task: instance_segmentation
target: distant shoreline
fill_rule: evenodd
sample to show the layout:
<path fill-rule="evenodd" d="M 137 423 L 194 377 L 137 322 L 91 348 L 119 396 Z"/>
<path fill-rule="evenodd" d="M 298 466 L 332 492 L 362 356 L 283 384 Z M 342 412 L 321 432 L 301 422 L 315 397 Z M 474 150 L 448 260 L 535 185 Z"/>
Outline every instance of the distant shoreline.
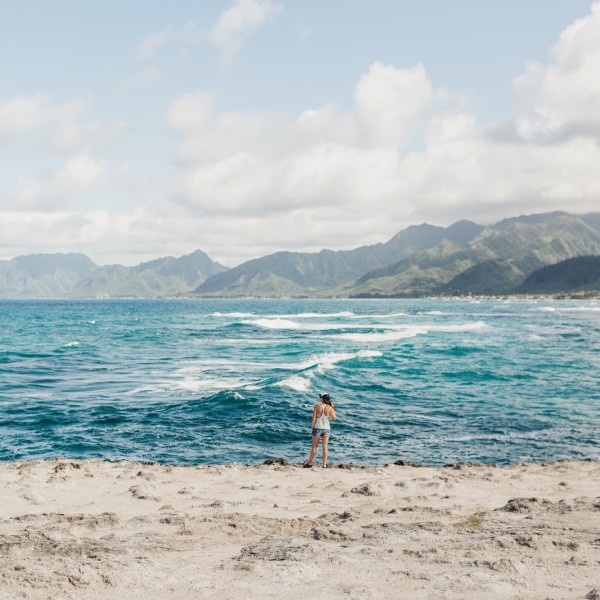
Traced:
<path fill-rule="evenodd" d="M 12 297 L 0 298 L 0 301 L 88 301 L 139 300 L 203 300 L 220 301 L 224 300 L 239 301 L 277 300 L 282 301 L 312 300 L 319 301 L 372 300 L 418 300 L 441 301 L 468 301 L 472 300 L 483 301 L 508 301 L 545 300 L 600 300 L 600 290 L 595 292 L 543 294 L 535 295 L 530 294 L 524 295 L 476 295 L 454 296 L 394 296 L 370 295 L 347 297 L 315 296 L 282 297 L 226 296 L 199 296 L 189 295 L 140 297 L 136 296 L 70 297 Z"/>

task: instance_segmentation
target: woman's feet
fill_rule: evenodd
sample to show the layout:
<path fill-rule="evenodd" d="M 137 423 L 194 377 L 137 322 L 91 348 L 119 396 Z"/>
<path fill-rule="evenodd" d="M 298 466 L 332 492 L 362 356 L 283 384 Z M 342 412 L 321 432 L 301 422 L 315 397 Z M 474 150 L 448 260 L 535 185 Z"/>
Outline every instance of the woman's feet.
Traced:
<path fill-rule="evenodd" d="M 312 462 L 310 465 L 308 462 L 306 462 L 303 464 L 303 468 L 312 468 L 313 466 Z"/>

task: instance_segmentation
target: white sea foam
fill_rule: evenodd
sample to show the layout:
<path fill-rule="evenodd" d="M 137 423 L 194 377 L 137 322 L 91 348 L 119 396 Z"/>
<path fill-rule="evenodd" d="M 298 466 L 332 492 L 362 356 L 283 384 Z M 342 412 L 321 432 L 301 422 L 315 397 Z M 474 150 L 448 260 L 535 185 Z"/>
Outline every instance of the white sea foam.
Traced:
<path fill-rule="evenodd" d="M 542 306 L 540 307 L 530 308 L 529 311 L 552 312 L 556 312 L 556 308 L 555 307 L 547 306 Z"/>
<path fill-rule="evenodd" d="M 394 318 L 402 316 L 407 316 L 407 313 L 403 312 L 396 312 L 398 313 L 380 314 L 371 314 L 355 315 L 350 318 L 357 319 L 383 319 Z"/>
<path fill-rule="evenodd" d="M 272 317 L 283 318 L 311 319 L 328 318 L 351 318 L 355 317 L 355 313 L 351 311 L 339 311 L 341 312 L 327 313 L 322 313 L 310 312 L 293 314 L 283 315 L 275 315 Z"/>
<path fill-rule="evenodd" d="M 396 340 L 405 337 L 413 337 L 419 334 L 425 334 L 431 331 L 449 332 L 472 331 L 489 327 L 483 322 L 449 325 L 422 324 L 418 325 L 402 324 L 360 324 L 346 325 L 337 323 L 313 324 L 301 324 L 291 320 L 283 319 L 257 319 L 249 321 L 241 321 L 244 323 L 270 329 L 320 331 L 325 331 L 351 329 L 358 329 L 381 330 L 367 333 L 355 332 L 336 334 L 339 338 L 354 341 Z"/>
<path fill-rule="evenodd" d="M 356 355 L 356 357 L 361 358 L 370 358 L 379 357 L 383 356 L 383 353 L 379 351 L 365 350 L 360 350 Z"/>
<path fill-rule="evenodd" d="M 477 331 L 487 329 L 490 327 L 483 321 L 476 321 L 478 322 L 452 325 L 430 325 L 426 326 L 427 329 L 433 331 L 447 332 L 451 333 L 455 332 L 472 331 Z"/>
<path fill-rule="evenodd" d="M 228 338 L 226 341 L 228 345 L 233 345 L 256 346 L 260 346 L 277 345 L 281 341 L 277 338 L 269 338 L 265 339 L 257 338 Z"/>
<path fill-rule="evenodd" d="M 294 321 L 288 319 L 272 318 L 258 318 L 260 319 L 248 320 L 242 321 L 242 324 L 253 325 L 269 329 L 300 329 L 303 327 Z"/>
<path fill-rule="evenodd" d="M 133 396 L 144 393 L 158 393 L 163 394 L 171 392 L 174 390 L 184 390 L 190 392 L 216 392 L 226 390 L 233 390 L 248 386 L 254 382 L 236 377 L 228 378 L 223 378 L 200 376 L 195 377 L 190 376 L 177 380 L 172 380 L 162 381 L 152 385 L 147 385 L 139 386 L 125 393 L 124 396 Z"/>
<path fill-rule="evenodd" d="M 383 331 L 364 333 L 346 333 L 340 334 L 336 337 L 349 341 L 370 343 L 396 341 L 403 339 L 412 338 L 418 335 L 423 335 L 427 334 L 431 331 L 451 333 L 482 330 L 489 327 L 486 323 L 479 321 L 480 322 L 451 325 L 402 325 L 382 327 Z"/>
<path fill-rule="evenodd" d="M 359 358 L 372 358 L 382 356 L 382 353 L 378 351 L 362 350 L 354 353 L 339 353 L 331 352 L 313 356 L 303 363 L 296 365 L 296 368 L 300 370 L 304 370 L 316 367 L 318 372 L 322 372 L 334 369 L 338 363 Z"/>
<path fill-rule="evenodd" d="M 416 335 L 427 332 L 425 329 L 421 330 L 415 328 L 411 330 L 382 332 L 360 333 L 352 333 L 340 334 L 338 337 L 345 340 L 362 343 L 373 343 L 386 342 L 415 337 Z"/>
<path fill-rule="evenodd" d="M 298 375 L 292 375 L 292 376 L 282 381 L 275 384 L 276 386 L 281 387 L 285 387 L 301 392 L 306 392 L 310 389 L 311 383 L 309 379 L 302 377 Z"/>
<path fill-rule="evenodd" d="M 245 390 L 252 391 L 256 391 L 263 390 L 266 386 L 264 385 L 254 384 L 251 384 L 243 386 Z"/>
<path fill-rule="evenodd" d="M 232 390 L 251 384 L 252 382 L 238 378 L 219 378 L 207 377 L 201 378 L 187 377 L 174 383 L 175 387 L 183 390 L 197 392 Z"/>
<path fill-rule="evenodd" d="M 80 345 L 80 342 L 76 341 L 74 341 L 70 342 L 65 344 L 64 343 L 62 347 L 66 348 L 69 347 L 76 347 Z"/>
<path fill-rule="evenodd" d="M 581 327 L 576 326 L 562 325 L 551 325 L 547 326 L 537 325 L 525 325 L 524 329 L 531 331 L 535 334 L 546 336 L 556 336 L 568 334 L 578 334 L 582 331 Z"/>
<path fill-rule="evenodd" d="M 243 324 L 252 325 L 268 329 L 297 330 L 316 331 L 322 331 L 338 329 L 345 329 L 359 327 L 371 327 L 368 325 L 352 325 L 340 323 L 299 323 L 291 319 L 279 318 L 261 318 L 257 319 L 240 321 Z"/>
<path fill-rule="evenodd" d="M 262 319 L 310 319 L 333 318 L 355 318 L 356 316 L 354 312 L 350 311 L 341 311 L 337 312 L 325 313 L 311 312 L 307 312 L 284 314 L 259 314 L 248 312 L 227 312 L 229 313 L 214 312 L 211 316 L 216 317 L 239 318 L 250 318 L 254 317 Z"/>
<path fill-rule="evenodd" d="M 290 319 L 276 318 L 259 318 L 261 319 L 245 320 L 240 322 L 243 324 L 252 325 L 269 329 L 297 330 L 312 331 L 322 331 L 352 329 L 371 329 L 374 327 L 393 329 L 399 325 L 377 325 L 361 323 L 341 323 L 337 322 L 315 323 L 306 322 L 302 323 L 297 322 Z"/>
<path fill-rule="evenodd" d="M 269 365 L 270 368 L 280 370 L 305 371 L 317 367 L 319 371 L 328 370 L 334 368 L 336 364 L 340 362 L 357 358 L 372 358 L 382 356 L 382 352 L 369 350 L 363 350 L 353 353 L 338 353 L 330 352 L 312 356 L 308 359 L 299 363 L 282 363 Z"/>
<path fill-rule="evenodd" d="M 180 362 L 181 367 L 177 371 L 178 374 L 197 373 L 206 368 L 217 367 L 228 367 L 231 369 L 236 369 L 243 367 L 247 364 L 245 361 L 225 358 L 204 358 L 200 359 L 194 359 Z"/>
<path fill-rule="evenodd" d="M 145 392 L 155 392 L 159 391 L 161 392 L 165 390 L 165 384 L 161 385 L 152 385 L 140 386 L 133 389 L 123 394 L 125 396 L 131 396 L 139 394 Z"/>

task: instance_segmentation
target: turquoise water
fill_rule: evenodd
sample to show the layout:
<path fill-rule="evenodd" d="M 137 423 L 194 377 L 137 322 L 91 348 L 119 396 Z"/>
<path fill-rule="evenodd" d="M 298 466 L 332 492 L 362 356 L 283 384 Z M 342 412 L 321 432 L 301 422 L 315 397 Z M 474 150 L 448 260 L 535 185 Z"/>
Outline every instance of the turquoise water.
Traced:
<path fill-rule="evenodd" d="M 92 300 L 88 301 L 0 301 L 0 460 L 56 457 L 130 459 L 181 464 L 243 462 L 257 463 L 276 456 L 299 462 L 307 457 L 310 440 L 310 414 L 319 392 L 329 391 L 339 411 L 330 444 L 331 461 L 379 464 L 400 459 L 436 465 L 463 460 L 506 463 L 572 458 L 600 460 L 600 302 L 584 301 L 289 300 Z"/>

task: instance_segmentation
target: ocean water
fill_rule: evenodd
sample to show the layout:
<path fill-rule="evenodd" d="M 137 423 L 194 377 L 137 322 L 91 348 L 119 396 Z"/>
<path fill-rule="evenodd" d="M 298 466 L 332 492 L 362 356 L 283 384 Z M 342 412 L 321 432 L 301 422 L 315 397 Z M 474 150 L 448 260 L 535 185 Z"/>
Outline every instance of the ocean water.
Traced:
<path fill-rule="evenodd" d="M 85 301 L 0 301 L 0 460 L 56 457 L 126 459 L 182 464 L 243 462 L 256 463 L 279 456 L 291 461 L 304 461 L 309 451 L 311 410 L 320 392 L 329 392 L 336 404 L 338 421 L 334 423 L 330 446 L 330 461 L 380 464 L 400 459 L 434 465 L 465 460 L 504 464 L 570 458 L 600 460 L 600 301 L 338 300 L 93 300 Z"/>

